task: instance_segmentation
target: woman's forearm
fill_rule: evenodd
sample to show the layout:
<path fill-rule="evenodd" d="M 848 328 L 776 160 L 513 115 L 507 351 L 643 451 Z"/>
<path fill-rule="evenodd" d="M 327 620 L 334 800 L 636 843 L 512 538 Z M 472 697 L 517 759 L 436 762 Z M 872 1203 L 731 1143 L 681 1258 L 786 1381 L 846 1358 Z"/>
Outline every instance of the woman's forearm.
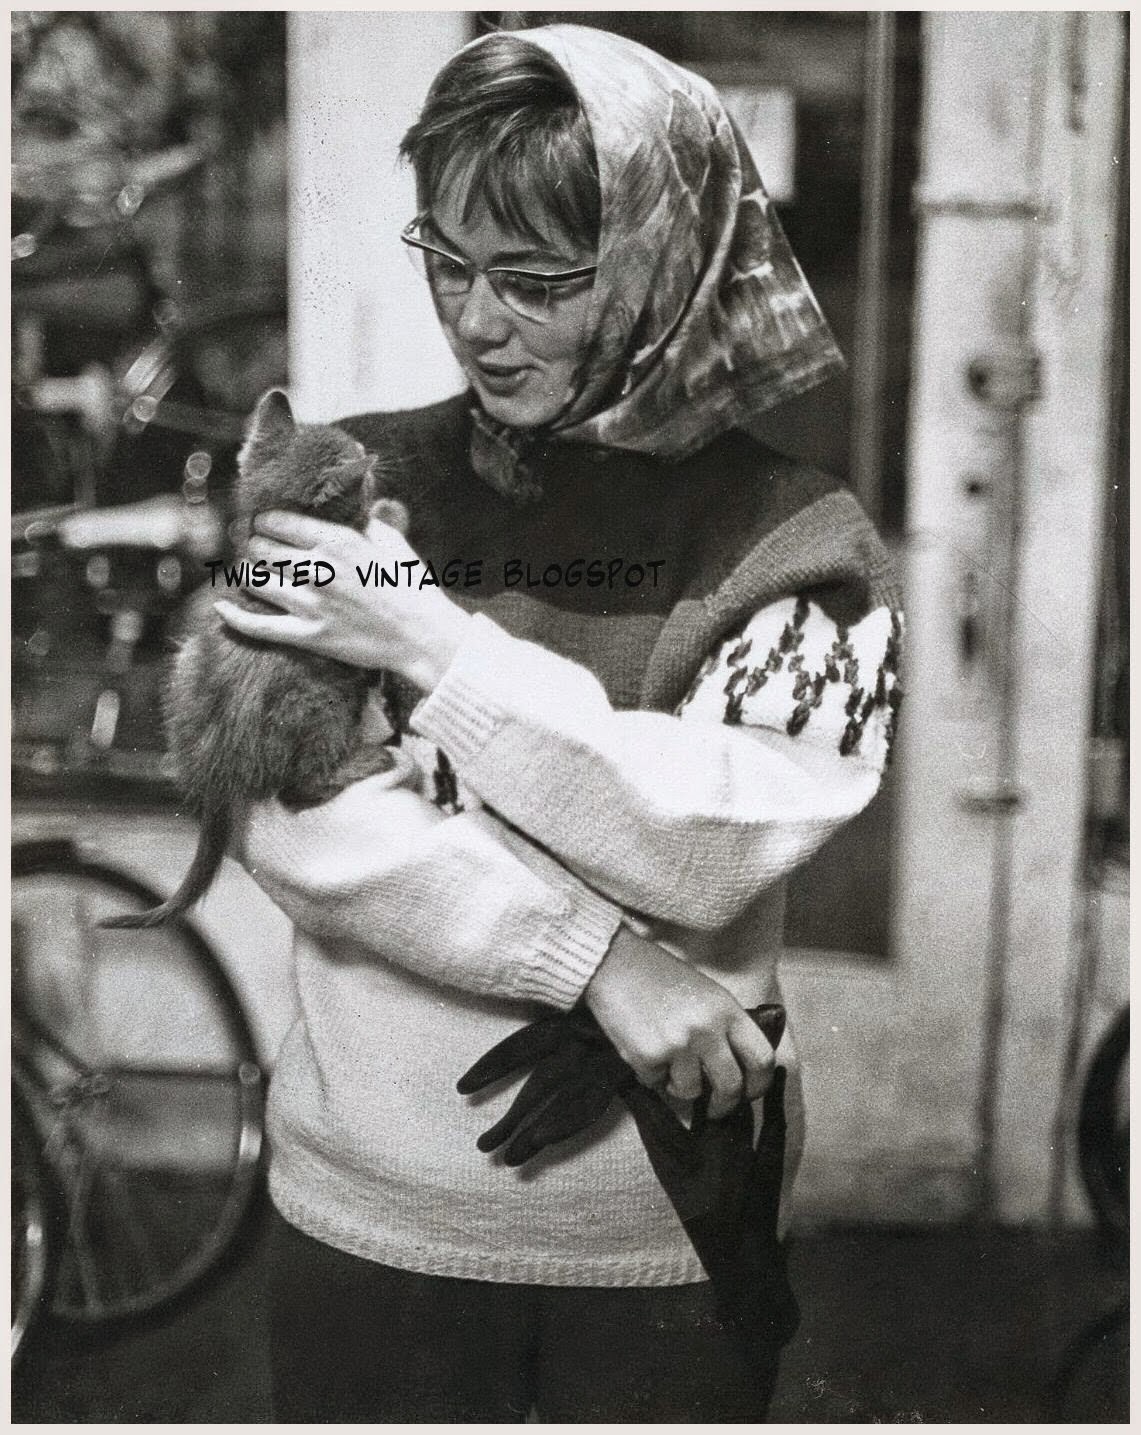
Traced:
<path fill-rule="evenodd" d="M 446 816 L 410 789 L 388 787 L 382 777 L 359 782 L 320 807 L 292 813 L 275 801 L 256 804 L 248 817 L 237 853 L 251 875 L 297 926 L 318 938 L 400 964 L 442 984 L 481 994 L 537 1001 L 565 1009 L 574 1004 L 602 960 L 621 921 L 622 912 L 486 811 Z"/>
<path fill-rule="evenodd" d="M 323 806 L 292 814 L 277 802 L 258 803 L 249 814 L 238 854 L 255 880 L 297 926 L 349 960 L 362 954 L 402 966 L 447 987 L 567 1009 L 583 998 L 620 1053 L 643 1079 L 682 1099 L 694 1099 L 708 1079 L 714 1116 L 725 1113 L 743 1096 L 758 1096 L 770 1079 L 771 1053 L 739 1003 L 717 983 L 623 922 L 621 912 L 487 811 L 445 816 L 409 789 L 388 787 L 383 777 L 363 780 Z"/>
<path fill-rule="evenodd" d="M 791 671 L 759 682 L 748 658 L 733 666 L 743 644 L 756 646 L 751 662 L 759 665 L 793 602 L 767 609 L 713 658 L 680 715 L 614 711 L 598 681 L 584 668 L 531 643 L 511 638 L 486 618 L 477 618 L 443 680 L 413 714 L 413 727 L 447 752 L 465 782 L 489 805 L 542 844 L 616 902 L 646 914 L 695 928 L 714 929 L 732 920 L 763 889 L 798 865 L 871 800 L 880 782 L 893 714 L 887 702 L 872 705 L 855 744 L 845 738 L 854 720 L 848 712 L 859 678 L 843 656 L 801 728 L 791 731 L 802 685 L 812 699 L 814 664 L 830 671 L 827 637 L 838 630 L 816 609 L 804 623 L 809 670 L 801 685 Z M 847 647 L 862 654 L 867 696 L 857 704 L 857 716 L 872 697 L 896 628 L 885 608 L 846 635 Z"/>

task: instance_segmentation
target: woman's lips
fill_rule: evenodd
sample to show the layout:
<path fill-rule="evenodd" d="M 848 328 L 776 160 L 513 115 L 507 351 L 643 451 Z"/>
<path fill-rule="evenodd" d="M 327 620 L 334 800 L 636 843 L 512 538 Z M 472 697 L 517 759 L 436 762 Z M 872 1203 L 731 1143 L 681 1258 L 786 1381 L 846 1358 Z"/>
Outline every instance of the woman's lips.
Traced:
<path fill-rule="evenodd" d="M 530 373 L 529 366 L 510 367 L 506 366 L 491 366 L 476 362 L 473 366 L 481 385 L 493 394 L 502 396 L 514 393 L 525 383 Z"/>

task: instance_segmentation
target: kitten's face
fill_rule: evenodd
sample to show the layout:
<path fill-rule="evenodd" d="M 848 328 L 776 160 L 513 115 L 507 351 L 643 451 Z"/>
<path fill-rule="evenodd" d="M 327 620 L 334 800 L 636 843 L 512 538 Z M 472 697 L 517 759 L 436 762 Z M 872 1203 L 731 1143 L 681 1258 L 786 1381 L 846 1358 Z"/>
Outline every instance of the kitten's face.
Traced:
<path fill-rule="evenodd" d="M 306 513 L 334 522 L 359 525 L 376 495 L 375 460 L 358 441 L 332 425 L 296 425 L 284 394 L 272 390 L 257 406 L 248 439 L 238 458 L 239 477 L 236 489 L 237 510 L 248 521 L 258 512 L 274 507 Z"/>

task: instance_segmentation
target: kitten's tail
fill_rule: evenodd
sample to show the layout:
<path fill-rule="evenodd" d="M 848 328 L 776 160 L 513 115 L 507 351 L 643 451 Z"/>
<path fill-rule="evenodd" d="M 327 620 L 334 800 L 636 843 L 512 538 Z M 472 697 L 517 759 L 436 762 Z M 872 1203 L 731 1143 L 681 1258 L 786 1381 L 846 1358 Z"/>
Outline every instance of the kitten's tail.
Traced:
<path fill-rule="evenodd" d="M 225 805 L 207 810 L 203 816 L 196 850 L 190 867 L 176 891 L 159 906 L 149 911 L 127 914 L 102 920 L 99 924 L 103 928 L 119 930 L 149 929 L 159 926 L 182 913 L 200 898 L 210 886 L 220 867 L 229 842 L 230 830 L 230 815 Z"/>

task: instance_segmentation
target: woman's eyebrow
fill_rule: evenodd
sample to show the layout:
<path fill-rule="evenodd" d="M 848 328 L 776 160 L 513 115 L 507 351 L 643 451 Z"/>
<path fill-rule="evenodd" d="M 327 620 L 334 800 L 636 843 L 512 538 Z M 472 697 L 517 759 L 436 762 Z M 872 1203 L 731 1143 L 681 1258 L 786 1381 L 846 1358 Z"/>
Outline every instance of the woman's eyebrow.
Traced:
<path fill-rule="evenodd" d="M 499 252 L 494 257 L 493 267 L 516 264 L 522 262 L 541 262 L 548 261 L 559 264 L 565 269 L 580 268 L 582 264 L 554 251 L 533 247 Z M 447 235 L 431 215 L 426 215 L 422 227 L 430 229 L 443 245 L 448 247 L 454 252 L 456 257 L 470 261 L 456 242 Z"/>

